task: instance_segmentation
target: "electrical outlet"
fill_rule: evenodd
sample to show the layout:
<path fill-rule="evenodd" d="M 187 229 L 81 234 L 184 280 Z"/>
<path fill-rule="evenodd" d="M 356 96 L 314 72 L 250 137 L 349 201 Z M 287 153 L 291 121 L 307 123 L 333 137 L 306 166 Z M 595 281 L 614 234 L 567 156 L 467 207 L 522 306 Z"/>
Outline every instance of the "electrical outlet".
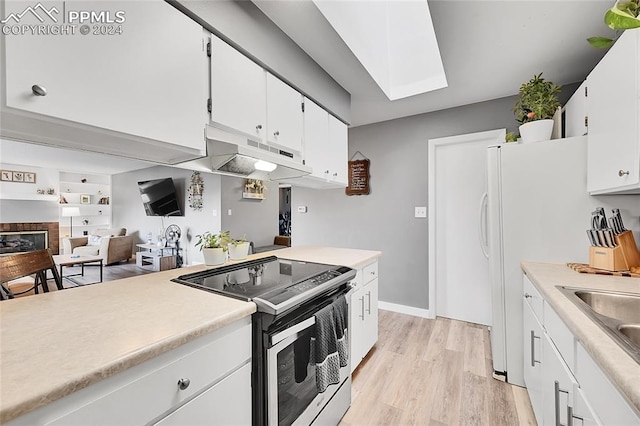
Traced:
<path fill-rule="evenodd" d="M 228 209 L 228 216 L 231 216 L 232 214 L 232 209 Z"/>
<path fill-rule="evenodd" d="M 415 207 L 415 218 L 426 218 L 427 216 L 427 207 Z"/>
<path fill-rule="evenodd" d="M 307 213 L 307 206 L 298 206 L 297 209 L 298 213 Z"/>

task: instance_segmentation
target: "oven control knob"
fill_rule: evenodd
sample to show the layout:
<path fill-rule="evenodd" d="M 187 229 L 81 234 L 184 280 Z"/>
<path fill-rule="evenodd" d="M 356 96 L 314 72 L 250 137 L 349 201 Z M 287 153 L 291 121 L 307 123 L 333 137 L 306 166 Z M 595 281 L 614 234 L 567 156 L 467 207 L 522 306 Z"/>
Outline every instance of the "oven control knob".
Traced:
<path fill-rule="evenodd" d="M 180 390 L 185 390 L 189 387 L 190 383 L 190 380 L 187 378 L 182 378 L 178 380 L 178 386 Z"/>

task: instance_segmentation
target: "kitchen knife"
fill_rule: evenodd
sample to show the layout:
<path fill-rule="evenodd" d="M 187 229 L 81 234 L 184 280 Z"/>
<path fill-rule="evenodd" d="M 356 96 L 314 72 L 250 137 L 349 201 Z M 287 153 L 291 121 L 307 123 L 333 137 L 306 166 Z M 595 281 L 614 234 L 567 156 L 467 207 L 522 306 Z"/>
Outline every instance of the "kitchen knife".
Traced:
<path fill-rule="evenodd" d="M 600 242 L 600 246 L 603 247 L 609 247 L 605 235 L 605 230 L 604 230 L 601 229 L 596 231 Z"/>
<path fill-rule="evenodd" d="M 615 209 L 612 209 L 613 216 L 616 217 L 616 220 L 619 226 L 620 233 L 621 232 L 625 232 L 626 230 L 624 227 L 622 219 L 620 212 L 618 208 L 613 208 Z"/>
<path fill-rule="evenodd" d="M 598 244 L 596 242 L 596 240 L 593 234 L 593 230 L 590 229 L 586 231 L 588 236 L 588 238 L 592 246 L 598 246 Z"/>
<path fill-rule="evenodd" d="M 604 234 L 606 246 L 610 248 L 616 247 L 615 246 L 615 244 L 613 236 L 613 232 L 609 229 L 604 229 L 606 230 L 600 231 Z"/>
<path fill-rule="evenodd" d="M 613 216 L 608 219 L 610 224 L 610 227 L 616 235 L 620 234 L 621 232 L 618 223 L 617 218 L 614 216 Z"/>

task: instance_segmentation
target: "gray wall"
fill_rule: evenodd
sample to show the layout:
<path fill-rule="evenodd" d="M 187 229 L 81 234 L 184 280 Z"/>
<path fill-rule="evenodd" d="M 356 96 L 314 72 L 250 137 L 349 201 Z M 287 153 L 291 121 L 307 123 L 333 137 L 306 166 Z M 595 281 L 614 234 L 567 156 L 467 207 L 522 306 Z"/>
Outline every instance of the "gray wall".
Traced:
<path fill-rule="evenodd" d="M 38 222 L 57 222 L 61 219 L 59 216 L 58 203 L 49 201 L 4 200 L 3 200 L 0 203 L 0 222 L 5 223 Z M 62 226 L 69 226 L 69 218 L 62 218 Z"/>
<path fill-rule="evenodd" d="M 379 298 L 383 301 L 428 310 L 428 220 L 414 218 L 414 206 L 427 206 L 428 193 L 428 139 L 502 128 L 515 131 L 516 124 L 511 111 L 514 101 L 512 97 L 349 129 L 349 156 L 359 151 L 371 160 L 371 194 L 366 196 L 346 196 L 343 190 L 322 191 L 296 187 L 292 188 L 292 246 L 317 245 L 379 250 L 384 252 L 379 264 L 380 277 Z M 619 206 L 634 220 L 626 225 L 637 231 L 640 227 L 637 217 L 640 213 L 639 196 L 599 197 L 605 206 Z M 308 206 L 308 214 L 297 213 L 297 206 Z"/>
<path fill-rule="evenodd" d="M 194 247 L 195 235 L 208 231 L 216 233 L 220 231 L 220 175 L 201 173 L 204 181 L 203 208 L 200 212 L 189 208 L 187 190 L 190 183 L 191 171 L 183 169 L 161 166 L 156 166 L 150 168 L 112 175 L 112 215 L 114 227 L 126 227 L 129 235 L 134 234 L 135 243 L 145 243 L 149 232 L 153 234 L 154 240 L 162 228 L 172 224 L 178 225 L 182 232 L 181 243 L 185 265 L 203 261 L 201 252 Z M 147 217 L 144 210 L 137 184 L 138 181 L 156 179 L 173 177 L 179 201 L 183 209 L 184 216 L 178 217 Z M 216 217 L 212 214 L 216 210 Z"/>
<path fill-rule="evenodd" d="M 266 189 L 265 200 L 243 199 L 242 195 L 245 179 L 226 176 L 221 176 L 221 185 L 222 189 L 221 206 L 222 215 L 221 220 L 221 229 L 230 231 L 232 238 L 245 238 L 254 243 L 254 247 L 272 245 L 275 237 L 279 233 L 278 224 L 279 194 L 278 183 L 265 181 Z M 233 215 L 227 215 L 230 208 Z"/>
<path fill-rule="evenodd" d="M 222 38 L 288 83 L 346 122 L 350 122 L 350 94 L 340 86 L 250 1 L 237 1 L 219 0 L 213 1 L 191 0 L 181 0 L 172 3 L 198 21 L 210 31 Z"/>

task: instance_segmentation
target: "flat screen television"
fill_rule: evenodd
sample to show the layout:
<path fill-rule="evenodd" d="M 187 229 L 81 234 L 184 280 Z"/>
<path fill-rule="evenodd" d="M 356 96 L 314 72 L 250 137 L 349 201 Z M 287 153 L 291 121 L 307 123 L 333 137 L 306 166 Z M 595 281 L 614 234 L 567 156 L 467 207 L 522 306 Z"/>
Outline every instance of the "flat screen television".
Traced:
<path fill-rule="evenodd" d="M 182 210 L 178 201 L 176 190 L 172 178 L 159 179 L 137 182 L 145 210 L 147 216 L 182 216 Z"/>

